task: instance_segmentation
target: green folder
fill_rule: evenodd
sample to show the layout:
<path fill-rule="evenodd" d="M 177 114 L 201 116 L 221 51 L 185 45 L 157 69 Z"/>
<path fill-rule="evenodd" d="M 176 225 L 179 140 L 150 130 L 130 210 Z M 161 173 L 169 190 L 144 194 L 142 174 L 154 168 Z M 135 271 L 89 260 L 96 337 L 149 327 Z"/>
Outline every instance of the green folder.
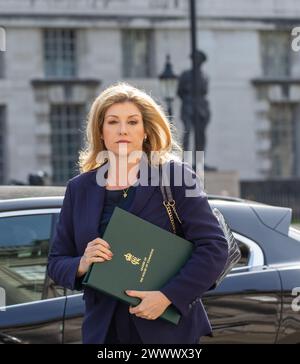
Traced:
<path fill-rule="evenodd" d="M 178 273 L 187 260 L 191 255 L 193 248 L 192 243 L 145 220 L 116 206 L 102 238 L 110 244 L 113 255 L 111 260 L 100 263 L 93 263 L 83 280 L 83 284 L 115 297 L 116 298 L 133 306 L 139 305 L 140 299 L 136 297 L 131 297 L 126 294 L 125 289 L 147 291 L 158 290 L 164 286 L 170 279 Z M 171 304 L 161 316 L 161 318 L 178 325 L 180 317 L 178 310 Z"/>

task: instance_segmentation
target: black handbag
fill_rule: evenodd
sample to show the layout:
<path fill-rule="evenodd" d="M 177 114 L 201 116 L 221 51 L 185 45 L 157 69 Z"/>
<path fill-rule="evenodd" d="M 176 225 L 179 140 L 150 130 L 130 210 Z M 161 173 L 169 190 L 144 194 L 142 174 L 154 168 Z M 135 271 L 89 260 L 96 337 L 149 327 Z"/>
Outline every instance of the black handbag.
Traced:
<path fill-rule="evenodd" d="M 241 257 L 241 252 L 237 242 L 231 230 L 227 224 L 223 215 L 217 208 L 213 208 L 212 211 L 214 215 L 217 219 L 222 230 L 225 238 L 227 242 L 228 250 L 228 257 L 222 272 L 219 276 L 216 281 L 209 290 L 216 288 L 223 280 L 226 276 L 237 263 Z M 160 177 L 159 181 L 162 194 L 163 198 L 163 205 L 165 206 L 172 228 L 174 234 L 178 233 L 180 229 L 181 231 L 180 235 L 184 238 L 183 234 L 182 229 L 176 227 L 175 215 L 177 222 L 181 225 L 182 223 L 177 212 L 176 207 L 176 203 L 173 198 L 171 188 L 166 183 L 162 184 L 162 179 L 165 183 L 165 178 L 162 174 L 160 167 Z"/>

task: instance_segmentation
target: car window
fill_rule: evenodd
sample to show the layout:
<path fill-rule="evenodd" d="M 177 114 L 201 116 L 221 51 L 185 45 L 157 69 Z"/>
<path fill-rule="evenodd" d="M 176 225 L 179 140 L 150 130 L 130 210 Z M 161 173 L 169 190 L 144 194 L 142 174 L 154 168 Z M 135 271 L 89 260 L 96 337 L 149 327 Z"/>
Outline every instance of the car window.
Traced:
<path fill-rule="evenodd" d="M 67 289 L 63 287 L 58 285 L 48 276 L 46 280 L 45 291 L 43 295 L 43 298 L 48 298 L 59 297 L 65 295 L 75 295 L 81 292 L 82 291 Z M 59 218 L 59 213 L 54 213 L 53 216 L 54 230 Z"/>
<path fill-rule="evenodd" d="M 51 224 L 52 214 L 36 214 L 32 215 L 0 217 L 0 286 L 5 290 L 6 298 L 6 305 L 18 304 L 37 300 L 41 299 L 45 277 L 45 275 L 51 230 Z"/>
<path fill-rule="evenodd" d="M 238 262 L 235 267 L 242 267 L 247 266 L 249 262 L 250 252 L 248 246 L 244 243 L 237 239 L 236 240 L 238 243 L 241 253 L 241 257 L 239 261 Z"/>

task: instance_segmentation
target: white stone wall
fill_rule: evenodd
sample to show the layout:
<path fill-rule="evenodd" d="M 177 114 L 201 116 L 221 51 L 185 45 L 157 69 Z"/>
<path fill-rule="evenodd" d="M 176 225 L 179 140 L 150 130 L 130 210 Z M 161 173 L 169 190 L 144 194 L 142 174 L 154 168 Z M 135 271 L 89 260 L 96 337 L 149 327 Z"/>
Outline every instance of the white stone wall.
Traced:
<path fill-rule="evenodd" d="M 111 29 L 105 29 L 97 28 L 95 29 L 84 29 L 79 31 L 79 40 L 78 44 L 79 48 L 79 70 L 78 74 L 79 78 L 95 78 L 103 80 L 120 80 L 122 76 L 121 72 L 122 70 L 122 50 L 120 46 L 121 42 L 121 34 L 119 30 L 115 28 Z"/>
<path fill-rule="evenodd" d="M 9 14 L 12 12 L 18 12 L 24 14 L 62 14 L 62 12 L 68 14 L 93 14 L 98 13 L 109 16 L 115 14 L 140 16 L 145 14 L 145 13 L 162 17 L 181 15 L 188 13 L 188 0 L 20 0 L 0 0 L 0 9 L 3 14 Z M 263 17 L 282 18 L 298 17 L 300 13 L 300 2 L 295 0 L 251 0 L 197 0 L 197 7 L 200 14 L 206 17 L 227 17 L 225 16 L 261 18 Z"/>
<path fill-rule="evenodd" d="M 215 166 L 222 170 L 238 170 L 243 178 L 251 178 L 256 176 L 256 166 L 254 145 L 255 141 L 255 116 L 253 112 L 255 101 L 253 87 L 250 80 L 260 75 L 260 68 L 258 50 L 258 44 L 256 32 L 249 30 L 240 31 L 232 30 L 206 31 L 199 35 L 199 39 L 208 38 L 205 44 L 209 45 L 206 51 L 208 55 L 207 71 L 210 81 L 210 88 L 209 97 L 212 115 L 207 134 L 208 140 L 206 159 L 208 164 Z"/>
<path fill-rule="evenodd" d="M 172 15 L 182 14 L 187 11 L 187 2 L 184 0 L 20 0 L 0 0 L 0 10 L 4 13 L 18 12 L 28 14 L 61 14 L 65 12 L 68 14 L 86 14 L 93 15 L 96 13 L 100 13 L 108 16 L 117 14 L 128 15 L 140 15 L 145 13 L 145 11 L 150 12 L 153 14 L 164 17 Z"/>
<path fill-rule="evenodd" d="M 7 109 L 7 155 L 8 179 L 16 179 L 25 181 L 28 171 L 33 172 L 36 166 L 36 152 L 35 125 L 34 110 L 35 106 L 30 82 L 32 77 L 36 77 L 41 75 L 41 51 L 39 47 L 40 41 L 40 32 L 36 29 L 29 28 L 15 29 L 11 28 L 6 32 L 7 40 L 7 49 L 5 53 L 5 79 L 0 80 L 0 102 L 6 105 Z"/>

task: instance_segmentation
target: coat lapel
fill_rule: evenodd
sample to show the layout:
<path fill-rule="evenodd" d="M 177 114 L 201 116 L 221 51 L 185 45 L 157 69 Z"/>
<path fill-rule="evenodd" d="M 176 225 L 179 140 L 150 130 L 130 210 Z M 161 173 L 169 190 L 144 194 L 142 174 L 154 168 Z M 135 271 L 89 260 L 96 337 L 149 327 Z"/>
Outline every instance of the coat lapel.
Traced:
<path fill-rule="evenodd" d="M 140 183 L 137 185 L 136 190 L 135 196 L 131 206 L 128 211 L 138 216 L 145 206 L 150 203 L 153 194 L 158 187 L 158 168 L 156 167 L 150 166 L 146 158 L 142 158 L 140 162 L 140 166 L 138 174 L 138 178 L 140 179 Z"/>
<path fill-rule="evenodd" d="M 144 186 L 138 185 L 136 189 L 136 192 L 131 206 L 128 211 L 133 214 L 137 215 L 141 214 L 140 213 L 147 204 L 150 203 L 151 199 L 152 196 L 157 187 L 158 186 Z"/>
<path fill-rule="evenodd" d="M 89 236 L 89 241 L 99 237 L 99 232 L 98 230 L 104 204 L 105 192 L 105 188 L 100 186 L 96 182 L 96 172 L 91 174 L 92 179 L 90 184 L 86 186 L 86 205 L 85 209 L 86 213 L 86 219 L 85 223 L 87 228 L 85 230 Z"/>

